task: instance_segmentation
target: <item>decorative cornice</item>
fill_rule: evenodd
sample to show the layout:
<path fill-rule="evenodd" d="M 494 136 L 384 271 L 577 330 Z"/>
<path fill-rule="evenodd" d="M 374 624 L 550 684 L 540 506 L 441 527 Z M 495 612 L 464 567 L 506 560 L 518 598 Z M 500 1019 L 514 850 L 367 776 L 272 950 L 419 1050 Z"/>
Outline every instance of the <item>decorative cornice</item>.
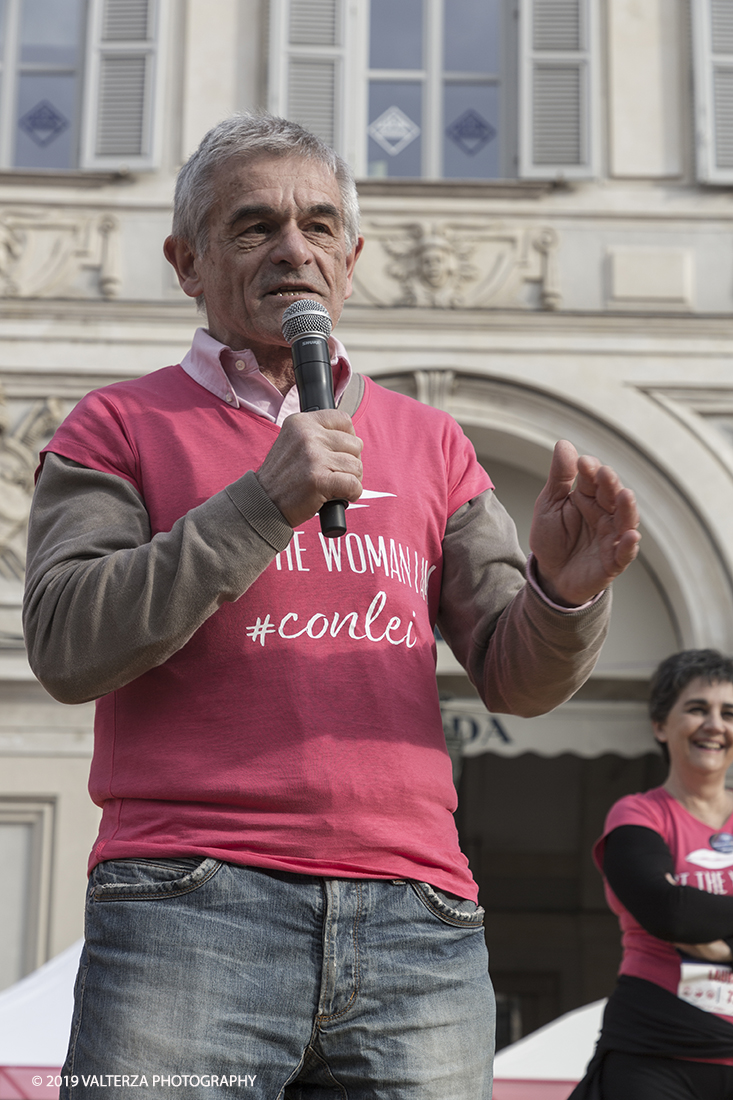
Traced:
<path fill-rule="evenodd" d="M 357 189 L 360 197 L 389 197 L 399 201 L 406 198 L 494 199 L 536 200 L 558 189 L 558 185 L 552 182 L 528 180 L 500 181 L 430 180 L 408 179 L 370 179 L 357 180 Z"/>
<path fill-rule="evenodd" d="M 5 320 L 31 321 L 35 319 L 56 321 L 73 325 L 81 322 L 87 325 L 105 323 L 132 323 L 136 321 L 143 325 L 151 323 L 190 323 L 198 318 L 200 323 L 204 323 L 203 315 L 198 312 L 194 301 L 181 295 L 169 300 L 127 300 L 33 299 L 8 298 L 0 300 L 0 324 Z"/>
<path fill-rule="evenodd" d="M 95 189 L 121 182 L 128 183 L 134 178 L 130 173 L 112 172 L 72 171 L 67 172 L 42 170 L 16 170 L 14 171 L 0 171 L 0 187 L 30 187 Z"/>

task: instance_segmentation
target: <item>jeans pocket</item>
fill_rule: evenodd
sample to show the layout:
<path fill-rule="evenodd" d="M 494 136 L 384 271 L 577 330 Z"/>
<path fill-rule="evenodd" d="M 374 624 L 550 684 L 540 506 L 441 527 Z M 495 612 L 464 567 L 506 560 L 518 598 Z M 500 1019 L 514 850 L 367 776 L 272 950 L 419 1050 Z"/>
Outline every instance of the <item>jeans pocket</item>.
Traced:
<path fill-rule="evenodd" d="M 124 900 L 138 901 L 174 898 L 196 890 L 213 877 L 222 865 L 222 861 L 211 858 L 182 858 L 126 859 L 105 861 L 95 866 L 90 875 L 89 886 L 90 901 L 103 902 Z"/>
<path fill-rule="evenodd" d="M 424 882 L 411 881 L 410 884 L 420 900 L 430 912 L 445 923 L 456 927 L 479 928 L 483 926 L 485 912 L 483 908 L 472 901 L 456 897 L 438 890 Z"/>

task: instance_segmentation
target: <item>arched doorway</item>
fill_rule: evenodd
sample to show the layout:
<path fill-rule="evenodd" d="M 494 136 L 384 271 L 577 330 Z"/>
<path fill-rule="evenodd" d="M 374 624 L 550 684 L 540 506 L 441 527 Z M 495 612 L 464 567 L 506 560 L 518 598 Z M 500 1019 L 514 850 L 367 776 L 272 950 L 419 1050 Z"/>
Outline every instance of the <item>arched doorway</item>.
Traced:
<path fill-rule="evenodd" d="M 613 466 L 637 494 L 642 520 L 642 551 L 631 569 L 615 583 L 612 626 L 594 675 L 575 698 L 546 717 L 529 720 L 487 715 L 457 663 L 441 648 L 438 671 L 447 737 L 461 763 L 455 770 L 459 794 L 458 826 L 487 914 L 487 939 L 499 1005 L 498 1041 L 502 1046 L 570 1009 L 610 993 L 620 956 L 618 928 L 606 905 L 590 852 L 610 805 L 624 794 L 660 783 L 664 769 L 650 735 L 645 704 L 649 675 L 660 660 L 677 649 L 705 645 L 733 648 L 733 587 L 714 537 L 674 477 L 636 440 L 598 415 L 533 386 L 446 371 L 381 376 L 379 382 L 447 409 L 462 424 L 516 524 L 526 550 L 534 501 L 544 481 L 555 441 L 562 437 Z"/>

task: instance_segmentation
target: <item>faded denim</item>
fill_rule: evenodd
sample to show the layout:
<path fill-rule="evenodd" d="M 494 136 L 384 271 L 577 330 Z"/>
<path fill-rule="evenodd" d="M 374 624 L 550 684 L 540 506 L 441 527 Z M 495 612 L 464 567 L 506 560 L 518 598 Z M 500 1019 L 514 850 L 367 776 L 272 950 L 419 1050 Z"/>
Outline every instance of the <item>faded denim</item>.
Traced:
<path fill-rule="evenodd" d="M 78 1083 L 62 1087 L 61 1100 L 165 1098 L 304 1100 L 490 1100 L 495 1007 L 483 934 L 483 911 L 472 902 L 452 898 L 424 884 L 386 880 L 327 879 L 241 867 L 209 859 L 114 860 L 97 866 L 89 879 L 86 942 L 81 961 L 70 1045 L 63 1076 Z"/>

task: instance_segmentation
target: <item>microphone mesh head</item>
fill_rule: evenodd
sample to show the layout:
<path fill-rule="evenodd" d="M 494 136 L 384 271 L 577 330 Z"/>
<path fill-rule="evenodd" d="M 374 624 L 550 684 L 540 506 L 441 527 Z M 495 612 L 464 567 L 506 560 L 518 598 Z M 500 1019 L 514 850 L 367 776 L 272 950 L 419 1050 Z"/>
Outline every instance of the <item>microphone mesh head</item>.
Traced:
<path fill-rule="evenodd" d="M 326 307 L 319 302 L 312 300 L 305 299 L 295 301 L 285 309 L 282 319 L 282 334 L 289 345 L 298 337 L 311 334 L 329 337 L 332 329 L 332 322 Z"/>

